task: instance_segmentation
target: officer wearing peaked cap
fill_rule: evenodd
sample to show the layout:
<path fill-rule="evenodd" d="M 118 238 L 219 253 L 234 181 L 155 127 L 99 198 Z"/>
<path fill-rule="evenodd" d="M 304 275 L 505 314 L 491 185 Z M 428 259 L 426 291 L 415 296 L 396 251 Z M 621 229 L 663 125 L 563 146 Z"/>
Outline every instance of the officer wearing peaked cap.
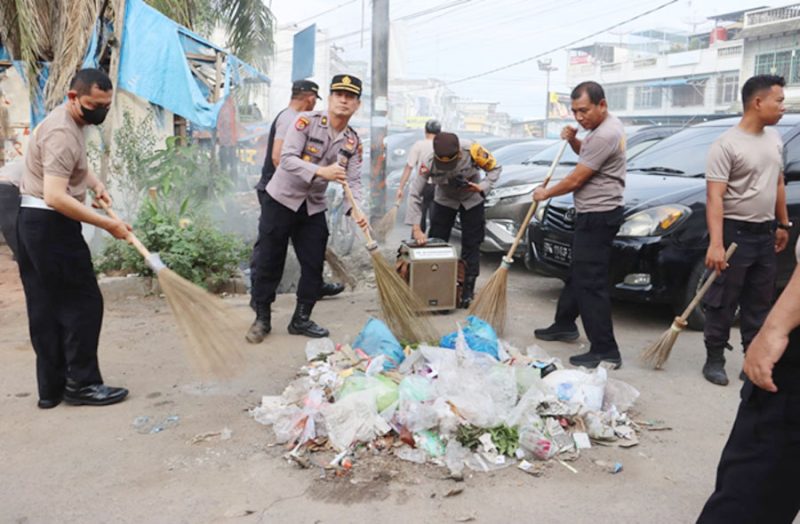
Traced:
<path fill-rule="evenodd" d="M 267 186 L 259 222 L 260 254 L 256 262 L 252 293 L 256 311 L 256 319 L 245 337 L 252 343 L 260 343 L 271 330 L 271 303 L 275 301 L 276 290 L 282 276 L 288 244 L 291 240 L 302 270 L 297 292 L 297 305 L 288 329 L 291 334 L 299 334 L 317 338 L 327 336 L 330 332 L 311 320 L 310 316 L 323 284 L 322 273 L 328 231 L 325 217 L 326 205 L 325 193 L 329 182 L 348 183 L 355 197 L 360 199 L 361 181 L 362 146 L 358 135 L 347 123 L 360 106 L 361 80 L 351 75 L 335 75 L 331 82 L 327 110 L 300 113 L 287 132 L 282 145 L 279 165 Z M 363 216 L 354 217 L 361 228 L 368 224 Z M 350 213 L 349 204 L 345 204 L 346 213 Z"/>
<path fill-rule="evenodd" d="M 479 249 L 485 235 L 485 222 L 484 205 L 485 195 L 490 191 L 501 174 L 502 168 L 485 148 L 471 141 L 462 141 L 453 133 L 440 132 L 433 138 L 433 151 L 420 164 L 418 176 L 412 178 L 405 222 L 412 227 L 412 235 L 418 244 L 425 244 L 427 237 L 420 227 L 423 198 L 426 183 L 430 179 L 435 187 L 433 208 L 431 212 L 431 224 L 428 232 L 431 238 L 439 238 L 448 241 L 458 213 L 462 228 L 462 244 L 461 257 L 466 265 L 460 307 L 468 309 L 474 294 L 474 287 L 480 268 Z M 481 171 L 487 174 L 481 179 Z"/>

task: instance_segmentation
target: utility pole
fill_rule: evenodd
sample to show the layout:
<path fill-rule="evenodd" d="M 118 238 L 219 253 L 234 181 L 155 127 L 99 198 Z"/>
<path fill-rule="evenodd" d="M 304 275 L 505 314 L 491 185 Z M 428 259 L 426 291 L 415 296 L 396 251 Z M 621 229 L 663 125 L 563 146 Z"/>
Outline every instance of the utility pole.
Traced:
<path fill-rule="evenodd" d="M 546 94 L 545 115 L 543 129 L 543 138 L 547 138 L 547 134 L 549 121 L 550 95 L 550 75 L 551 71 L 556 71 L 558 67 L 552 66 L 552 59 L 548 58 L 545 59 L 537 60 L 539 71 L 546 71 Z"/>
<path fill-rule="evenodd" d="M 370 193 L 371 197 L 370 216 L 371 221 L 379 219 L 385 214 L 386 184 L 384 140 L 387 132 L 388 96 L 388 54 L 389 32 L 389 0 L 372 0 L 372 30 L 371 67 L 371 139 L 370 156 L 371 164 Z"/>

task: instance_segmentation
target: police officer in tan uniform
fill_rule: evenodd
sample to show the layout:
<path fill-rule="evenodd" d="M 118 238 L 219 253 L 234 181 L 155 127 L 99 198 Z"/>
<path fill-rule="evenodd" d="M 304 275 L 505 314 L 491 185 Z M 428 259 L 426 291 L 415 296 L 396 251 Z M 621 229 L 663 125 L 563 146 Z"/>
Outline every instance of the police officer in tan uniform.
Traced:
<path fill-rule="evenodd" d="M 479 273 L 479 248 L 485 236 L 485 221 L 484 206 L 485 196 L 492 188 L 500 176 L 502 168 L 485 148 L 471 141 L 460 141 L 456 134 L 443 132 L 437 134 L 433 140 L 433 152 L 427 155 L 420 164 L 418 176 L 414 177 L 411 184 L 405 223 L 412 226 L 412 236 L 418 244 L 424 245 L 428 238 L 420 225 L 424 192 L 427 181 L 431 180 L 435 187 L 434 200 L 431 216 L 430 237 L 448 241 L 458 213 L 462 229 L 462 249 L 461 256 L 466 265 L 460 307 L 468 308 L 474 295 L 475 282 Z M 481 171 L 487 175 L 481 179 Z"/>
<path fill-rule="evenodd" d="M 259 222 L 260 255 L 256 263 L 252 294 L 255 303 L 256 319 L 245 337 L 252 343 L 260 343 L 271 330 L 271 303 L 275 301 L 276 290 L 282 276 L 289 240 L 291 240 L 301 268 L 301 275 L 298 287 L 296 309 L 288 328 L 288 332 L 316 338 L 328 336 L 329 331 L 311 320 L 310 316 L 323 284 L 322 273 L 328 230 L 325 217 L 326 205 L 325 193 L 329 182 L 348 183 L 357 199 L 361 193 L 362 144 L 357 134 L 348 124 L 351 117 L 359 109 L 362 84 L 361 80 L 351 75 L 337 75 L 332 78 L 327 110 L 301 113 L 286 134 L 282 147 L 279 166 L 266 187 L 266 193 Z M 361 228 L 368 224 L 363 216 L 354 217 Z M 350 212 L 348 203 L 345 211 Z"/>

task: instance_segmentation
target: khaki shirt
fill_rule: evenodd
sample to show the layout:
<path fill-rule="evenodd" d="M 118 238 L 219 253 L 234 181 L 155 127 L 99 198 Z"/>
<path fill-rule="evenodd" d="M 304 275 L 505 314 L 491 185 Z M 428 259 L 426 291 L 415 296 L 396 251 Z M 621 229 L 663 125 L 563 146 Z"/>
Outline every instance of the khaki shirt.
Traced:
<path fill-rule="evenodd" d="M 74 198 L 83 203 L 87 189 L 85 180 L 88 174 L 88 165 L 84 132 L 68 112 L 66 106 L 62 104 L 54 109 L 34 130 L 25 157 L 25 168 L 20 181 L 20 191 L 22 195 L 28 195 L 43 199 L 44 176 L 53 176 L 69 179 L 67 193 Z"/>
<path fill-rule="evenodd" d="M 302 112 L 287 132 L 282 146 L 280 163 L 266 188 L 267 193 L 276 201 L 296 212 L 306 202 L 308 215 L 312 215 L 327 210 L 325 194 L 329 181 L 315 175 L 319 168 L 327 166 L 337 162 L 346 169 L 347 181 L 357 202 L 361 196 L 361 169 L 363 149 L 361 140 L 353 129 L 348 126 L 336 136 L 331 135 L 336 132 L 330 127 L 327 111 Z M 345 201 L 345 213 L 350 211 L 350 202 Z"/>
<path fill-rule="evenodd" d="M 707 159 L 706 180 L 710 182 L 722 182 L 727 184 L 723 199 L 723 218 L 759 223 L 774 220 L 778 186 L 783 170 L 783 141 L 778 131 L 773 128 L 765 128 L 761 134 L 751 134 L 735 126 L 719 137 L 711 146 Z"/>
<path fill-rule="evenodd" d="M 501 174 L 502 168 L 491 154 L 477 143 L 462 140 L 460 156 L 454 169 L 450 171 L 441 171 L 434 165 L 434 154 L 430 153 L 420 162 L 418 176 L 413 176 L 409 193 L 405 223 L 409 225 L 420 224 L 423 198 L 422 194 L 426 183 L 429 179 L 435 185 L 434 201 L 443 206 L 457 210 L 461 206 L 468 210 L 484 202 L 486 194 L 491 190 Z M 459 186 L 462 181 L 478 184 L 482 188 L 482 193 L 476 193 Z M 486 176 L 481 180 L 481 171 L 486 171 Z"/>

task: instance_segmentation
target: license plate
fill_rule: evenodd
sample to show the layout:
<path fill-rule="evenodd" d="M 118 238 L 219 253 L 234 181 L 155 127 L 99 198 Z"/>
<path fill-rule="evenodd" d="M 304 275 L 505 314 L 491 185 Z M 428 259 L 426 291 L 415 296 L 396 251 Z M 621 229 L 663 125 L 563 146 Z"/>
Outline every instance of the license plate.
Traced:
<path fill-rule="evenodd" d="M 563 264 L 569 264 L 571 261 L 571 246 L 545 239 L 543 243 L 543 257 L 550 260 Z"/>

